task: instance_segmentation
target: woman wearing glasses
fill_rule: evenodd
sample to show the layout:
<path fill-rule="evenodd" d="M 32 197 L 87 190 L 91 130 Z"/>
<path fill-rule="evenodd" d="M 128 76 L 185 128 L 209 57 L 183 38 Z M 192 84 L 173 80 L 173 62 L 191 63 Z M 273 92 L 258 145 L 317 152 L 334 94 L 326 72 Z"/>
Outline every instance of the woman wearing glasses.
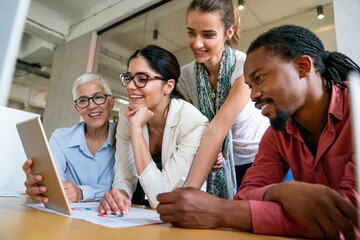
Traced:
<path fill-rule="evenodd" d="M 101 200 L 105 192 L 111 189 L 114 175 L 113 167 L 115 160 L 114 155 L 113 138 L 114 124 L 108 121 L 110 112 L 114 105 L 114 97 L 111 92 L 110 86 L 102 76 L 97 74 L 87 73 L 77 78 L 73 85 L 72 91 L 74 100 L 74 107 L 84 121 L 77 124 L 69 128 L 61 128 L 56 130 L 52 135 L 49 141 L 50 148 L 59 174 L 69 202 L 88 201 Z M 36 184 L 44 178 L 39 174 L 33 175 L 31 171 L 32 159 L 28 159 L 23 165 L 23 169 L 27 176 L 25 184 L 27 188 L 26 192 L 33 200 L 41 202 L 48 202 L 47 198 L 40 194 L 46 192 L 46 186 L 39 186 Z"/>
<path fill-rule="evenodd" d="M 126 215 L 131 205 L 131 200 L 138 180 L 150 204 L 154 208 L 158 204 L 156 197 L 158 193 L 171 191 L 182 177 L 187 177 L 194 157 L 200 142 L 202 133 L 208 122 L 206 118 L 193 106 L 185 101 L 180 99 L 181 95 L 177 92 L 176 87 L 180 72 L 180 67 L 174 55 L 159 47 L 151 45 L 135 52 L 130 58 L 128 64 L 128 72 L 121 75 L 121 81 L 127 92 L 130 102 L 128 106 L 120 110 L 116 138 L 116 151 L 115 176 L 112 190 L 106 193 L 99 207 L 99 211 L 110 215 L 112 210 L 117 215 Z"/>

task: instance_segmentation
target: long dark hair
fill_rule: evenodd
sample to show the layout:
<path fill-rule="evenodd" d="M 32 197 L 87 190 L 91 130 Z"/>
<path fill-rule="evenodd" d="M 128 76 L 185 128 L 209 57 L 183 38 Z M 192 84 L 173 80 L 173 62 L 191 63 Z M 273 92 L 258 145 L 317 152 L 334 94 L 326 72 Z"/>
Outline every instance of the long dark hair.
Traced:
<path fill-rule="evenodd" d="M 161 74 L 165 81 L 172 79 L 175 81 L 175 85 L 170 95 L 170 98 L 177 98 L 184 99 L 183 95 L 177 90 L 177 85 L 180 74 L 180 66 L 178 62 L 176 57 L 170 52 L 162 48 L 155 45 L 149 45 L 142 49 L 138 49 L 128 60 L 127 67 L 129 67 L 129 64 L 132 59 L 137 57 L 142 56 L 154 70 Z"/>
<path fill-rule="evenodd" d="M 238 14 L 237 9 L 234 4 L 232 0 L 193 0 L 189 5 L 187 11 L 187 15 L 191 11 L 197 10 L 203 13 L 210 13 L 217 12 L 220 14 L 221 18 L 225 31 L 229 30 L 231 26 L 235 27 L 234 35 L 228 40 L 225 41 L 229 46 L 235 49 L 239 47 L 240 34 L 239 32 L 240 22 L 240 18 Z"/>
<path fill-rule="evenodd" d="M 289 60 L 290 61 L 298 58 L 303 55 L 307 55 L 312 58 L 315 70 L 317 72 L 324 78 L 328 89 L 330 92 L 332 80 L 337 85 L 341 87 L 346 87 L 345 81 L 347 76 L 350 71 L 355 70 L 360 71 L 360 69 L 358 65 L 348 57 L 342 53 L 325 51 L 323 44 L 319 38 L 313 33 L 307 29 L 302 27 L 291 25 L 284 25 L 270 30 L 260 35 L 257 39 L 253 41 L 247 51 L 247 54 L 263 46 L 267 51 L 271 52 L 285 60 Z"/>

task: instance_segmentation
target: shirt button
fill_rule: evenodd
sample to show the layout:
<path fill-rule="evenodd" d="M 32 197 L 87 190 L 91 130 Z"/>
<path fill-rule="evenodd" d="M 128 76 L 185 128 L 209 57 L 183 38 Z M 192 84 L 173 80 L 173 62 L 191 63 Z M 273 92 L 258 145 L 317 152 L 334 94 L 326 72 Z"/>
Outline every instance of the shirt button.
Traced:
<path fill-rule="evenodd" d="M 318 166 L 317 168 L 316 166 L 314 169 L 314 172 L 318 172 L 319 170 Z"/>

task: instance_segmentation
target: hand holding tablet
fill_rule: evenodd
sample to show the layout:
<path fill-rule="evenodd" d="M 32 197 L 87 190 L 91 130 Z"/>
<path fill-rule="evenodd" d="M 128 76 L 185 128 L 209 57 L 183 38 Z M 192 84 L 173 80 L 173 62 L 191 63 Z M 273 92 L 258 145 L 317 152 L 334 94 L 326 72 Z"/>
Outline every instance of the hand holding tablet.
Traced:
<path fill-rule="evenodd" d="M 48 202 L 44 202 L 45 207 L 62 213 L 70 215 L 71 211 L 65 192 L 57 172 L 43 127 L 40 118 L 37 117 L 17 124 L 17 129 L 23 146 L 28 159 L 32 158 L 32 164 L 31 161 L 24 164 L 24 170 L 29 172 L 28 170 L 31 166 L 31 173 L 34 177 L 33 182 L 37 182 L 36 184 L 42 186 L 46 186 L 46 188 L 39 188 L 41 194 L 47 198 Z M 42 180 L 38 182 L 39 178 L 38 174 L 42 174 Z"/>

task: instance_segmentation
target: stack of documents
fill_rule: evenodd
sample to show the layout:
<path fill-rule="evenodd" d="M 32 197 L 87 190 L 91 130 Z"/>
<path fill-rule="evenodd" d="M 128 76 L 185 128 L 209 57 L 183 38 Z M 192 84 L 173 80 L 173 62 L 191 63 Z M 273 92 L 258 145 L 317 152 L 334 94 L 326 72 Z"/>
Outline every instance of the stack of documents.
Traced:
<path fill-rule="evenodd" d="M 43 203 L 28 204 L 24 204 L 24 205 L 45 211 L 54 213 L 73 218 L 88 221 L 92 223 L 100 225 L 111 228 L 129 227 L 145 225 L 163 223 L 160 219 L 159 215 L 156 211 L 137 208 L 131 207 L 128 213 L 128 215 L 124 216 L 107 215 L 101 214 L 98 211 L 99 202 L 87 202 L 83 203 L 71 203 L 70 206 L 72 210 L 72 215 L 66 215 L 52 210 L 44 207 Z"/>

